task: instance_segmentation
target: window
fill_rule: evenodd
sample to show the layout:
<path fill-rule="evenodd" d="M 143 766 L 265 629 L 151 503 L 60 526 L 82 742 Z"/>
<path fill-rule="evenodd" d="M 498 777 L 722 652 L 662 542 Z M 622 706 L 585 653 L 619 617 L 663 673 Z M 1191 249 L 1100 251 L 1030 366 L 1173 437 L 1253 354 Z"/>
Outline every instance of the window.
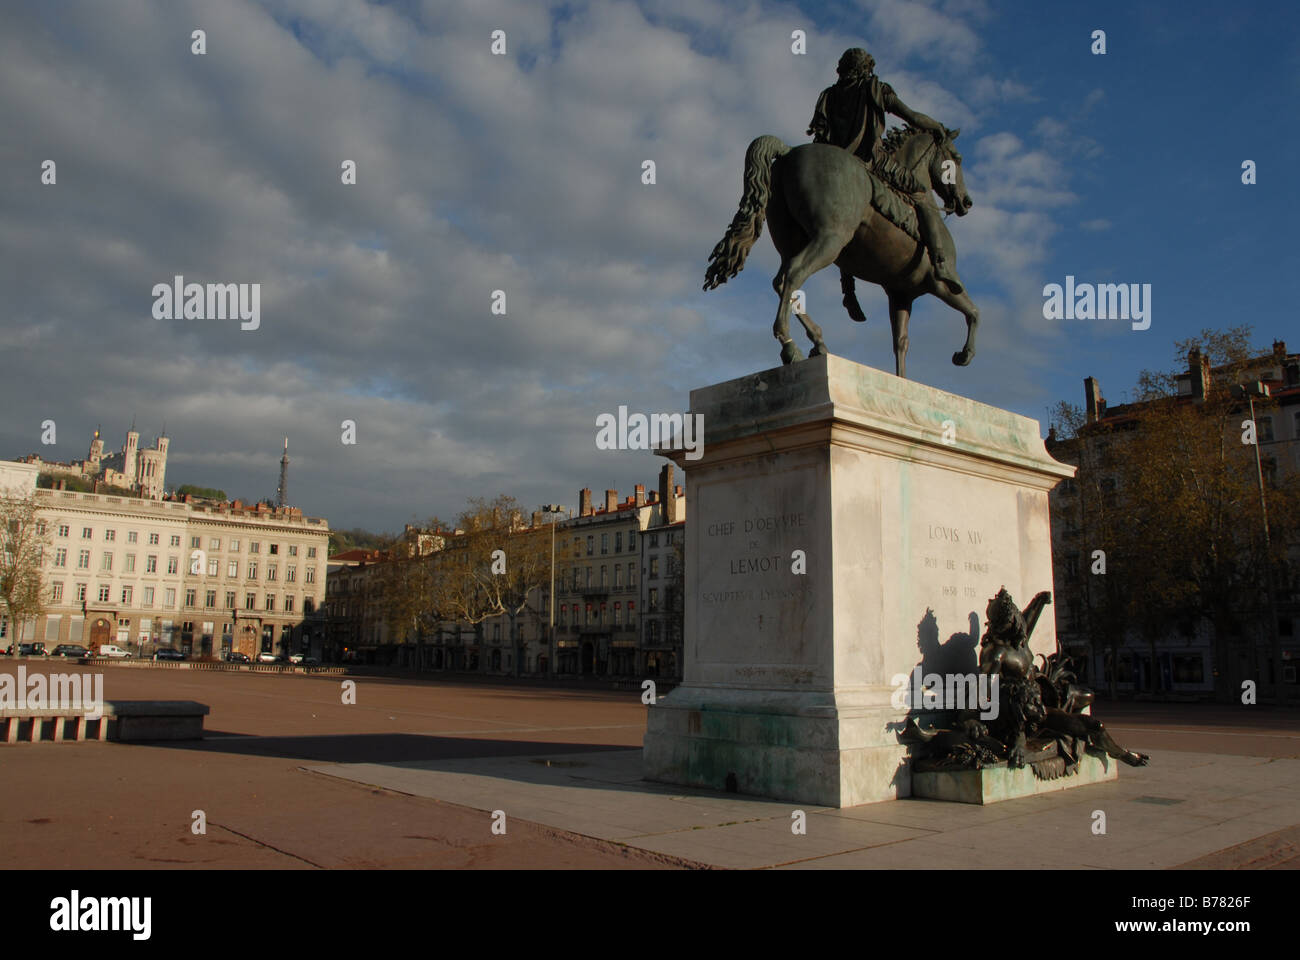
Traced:
<path fill-rule="evenodd" d="M 269 545 L 269 555 L 278 555 L 279 549 L 278 551 L 279 545 L 273 543 Z"/>
<path fill-rule="evenodd" d="M 165 591 L 164 607 L 167 609 L 173 609 L 176 604 L 176 590 L 173 588 L 166 588 Z M 164 621 L 164 631 L 166 628 L 166 621 Z"/>
<path fill-rule="evenodd" d="M 316 567 L 312 566 L 308 566 L 305 570 L 305 582 L 310 584 L 315 582 Z"/>
<path fill-rule="evenodd" d="M 622 584 L 622 569 L 621 565 L 615 565 L 614 570 L 614 588 L 617 589 L 621 588 Z"/>
<path fill-rule="evenodd" d="M 631 551 L 635 550 L 636 546 L 636 530 L 634 528 L 628 532 L 628 550 Z"/>
<path fill-rule="evenodd" d="M 216 590 L 207 590 L 205 593 L 205 608 L 212 609 L 216 607 Z"/>
<path fill-rule="evenodd" d="M 236 593 L 232 591 L 228 591 L 225 595 L 225 609 L 234 609 L 236 601 Z"/>
<path fill-rule="evenodd" d="M 288 555 L 294 557 L 298 556 L 298 545 L 288 545 Z"/>
<path fill-rule="evenodd" d="M 614 617 L 613 622 L 616 627 L 622 624 L 622 606 L 621 602 L 616 602 L 614 605 Z"/>
<path fill-rule="evenodd" d="M 314 546 L 310 546 L 307 550 L 307 558 L 315 558 L 317 554 L 316 553 L 317 548 Z"/>
<path fill-rule="evenodd" d="M 658 579 L 658 557 L 650 557 L 649 568 L 649 575 L 650 579 Z"/>
<path fill-rule="evenodd" d="M 658 533 L 653 533 L 649 535 L 649 547 L 658 547 Z"/>
<path fill-rule="evenodd" d="M 123 586 L 122 589 L 121 600 L 122 604 L 127 605 L 131 604 L 133 589 L 131 586 Z"/>
<path fill-rule="evenodd" d="M 113 554 L 110 552 L 104 552 L 101 557 L 101 571 L 111 571 L 113 566 Z"/>
<path fill-rule="evenodd" d="M 219 560 L 216 558 L 209 558 L 207 565 L 207 574 L 214 577 L 218 575 L 219 571 Z"/>
<path fill-rule="evenodd" d="M 608 588 L 608 568 L 602 564 L 601 570 L 600 583 L 601 588 Z"/>
<path fill-rule="evenodd" d="M 627 568 L 627 585 L 630 587 L 635 586 L 635 563 L 628 563 Z"/>
<path fill-rule="evenodd" d="M 240 550 L 241 542 L 239 539 L 232 538 L 229 542 L 229 550 L 233 552 L 237 552 Z"/>
<path fill-rule="evenodd" d="M 138 533 L 135 531 L 129 531 L 127 534 L 127 542 L 130 544 L 136 544 L 138 541 Z"/>
<path fill-rule="evenodd" d="M 249 552 L 252 553 L 260 553 L 260 542 L 256 541 L 250 541 Z"/>
<path fill-rule="evenodd" d="M 672 545 L 674 541 L 674 531 L 669 531 L 665 533 L 665 540 L 664 538 L 665 545 Z"/>
<path fill-rule="evenodd" d="M 295 598 L 292 596 L 285 596 L 284 612 L 289 613 L 294 612 L 295 602 Z"/>
<path fill-rule="evenodd" d="M 267 566 L 267 577 L 268 581 L 275 581 L 277 578 L 277 564 L 272 563 Z"/>
<path fill-rule="evenodd" d="M 175 556 L 169 556 L 168 561 L 167 574 L 176 574 L 178 571 L 178 558 Z"/>
<path fill-rule="evenodd" d="M 658 609 L 658 588 L 650 588 L 648 600 L 649 604 L 649 611 L 655 611 Z"/>
<path fill-rule="evenodd" d="M 575 592 L 580 588 L 580 570 L 575 566 L 572 571 L 573 575 L 572 580 L 572 588 Z"/>
<path fill-rule="evenodd" d="M 314 611 L 314 605 L 312 597 L 304 597 L 303 612 L 306 615 L 311 615 Z"/>
<path fill-rule="evenodd" d="M 592 574 L 593 572 L 592 567 L 589 566 L 585 568 L 586 574 L 586 587 L 590 588 L 592 585 Z"/>
<path fill-rule="evenodd" d="M 52 586 L 52 592 L 51 596 L 52 602 L 58 602 L 62 600 L 64 587 L 63 583 L 54 583 Z"/>
<path fill-rule="evenodd" d="M 588 535 L 586 539 L 587 539 L 587 555 L 589 556 L 593 555 L 594 551 L 594 535 Z"/>
<path fill-rule="evenodd" d="M 79 553 L 77 568 L 80 569 L 89 569 L 90 563 L 90 551 L 86 549 L 81 549 Z"/>
<path fill-rule="evenodd" d="M 272 594 L 266 594 L 266 610 L 269 612 L 274 612 L 275 610 L 276 597 Z"/>
<path fill-rule="evenodd" d="M 115 530 L 109 529 L 105 529 L 105 542 L 115 542 Z"/>
<path fill-rule="evenodd" d="M 154 596 L 155 588 L 151 586 L 143 587 L 143 601 L 142 605 L 145 607 L 152 607 L 154 602 Z"/>
<path fill-rule="evenodd" d="M 192 536 L 190 542 L 191 549 L 201 549 L 201 536 Z"/>
<path fill-rule="evenodd" d="M 60 524 L 58 527 L 58 536 L 65 538 L 69 536 L 70 530 L 69 525 L 65 524 Z"/>
<path fill-rule="evenodd" d="M 194 607 L 196 603 L 196 588 L 187 588 L 185 592 L 185 605 L 188 609 Z"/>
<path fill-rule="evenodd" d="M 89 527 L 84 527 L 82 531 L 82 539 L 92 539 L 93 535 L 93 530 Z"/>
<path fill-rule="evenodd" d="M 150 533 L 148 539 L 149 545 L 159 545 L 159 533 Z"/>
<path fill-rule="evenodd" d="M 247 593 L 245 597 L 245 610 L 255 610 L 255 594 L 251 593 Z"/>
<path fill-rule="evenodd" d="M 623 533 L 620 531 L 615 533 L 615 546 L 614 548 L 616 553 L 621 552 L 622 548 Z"/>
<path fill-rule="evenodd" d="M 125 572 L 132 573 L 135 571 L 135 554 L 127 554 L 125 560 Z"/>
<path fill-rule="evenodd" d="M 582 548 L 581 542 L 581 538 L 575 536 L 574 541 L 574 556 L 581 556 Z"/>
<path fill-rule="evenodd" d="M 86 594 L 87 588 L 86 584 L 76 584 L 75 598 L 77 602 L 84 602 L 86 599 Z"/>
<path fill-rule="evenodd" d="M 601 554 L 604 555 L 608 554 L 609 538 L 608 533 L 602 533 L 601 538 Z"/>
<path fill-rule="evenodd" d="M 1261 442 L 1270 442 L 1274 440 L 1273 418 L 1269 416 L 1257 418 L 1258 430 L 1258 440 Z"/>
<path fill-rule="evenodd" d="M 110 598 L 110 584 L 102 584 L 99 585 L 97 594 L 99 602 L 108 602 Z"/>
<path fill-rule="evenodd" d="M 286 568 L 286 582 L 296 582 L 296 566 L 291 565 Z"/>
<path fill-rule="evenodd" d="M 157 555 L 148 555 L 146 561 L 146 573 L 156 573 L 157 567 Z"/>
<path fill-rule="evenodd" d="M 221 540 L 218 538 L 209 538 L 209 551 L 221 551 Z"/>
<path fill-rule="evenodd" d="M 171 535 L 169 543 L 173 547 L 179 547 L 181 544 L 181 535 L 175 534 Z"/>
<path fill-rule="evenodd" d="M 257 565 L 256 561 L 249 561 L 246 579 L 257 580 Z"/>
<path fill-rule="evenodd" d="M 41 520 L 38 520 L 35 525 L 36 533 L 40 536 L 45 536 L 47 528 L 45 521 Z"/>
<path fill-rule="evenodd" d="M 67 552 L 66 548 L 57 548 L 56 550 L 54 564 L 55 567 L 66 567 L 67 561 Z"/>

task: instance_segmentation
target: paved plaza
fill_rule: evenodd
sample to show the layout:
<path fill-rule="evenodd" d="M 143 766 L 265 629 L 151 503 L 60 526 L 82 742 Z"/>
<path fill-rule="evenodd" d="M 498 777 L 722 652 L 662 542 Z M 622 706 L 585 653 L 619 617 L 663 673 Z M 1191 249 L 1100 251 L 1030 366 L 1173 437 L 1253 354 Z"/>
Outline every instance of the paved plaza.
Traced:
<path fill-rule="evenodd" d="M 1121 768 L 1119 781 L 982 807 L 910 799 L 837 810 L 642 782 L 639 751 L 647 710 L 636 691 L 560 689 L 521 683 L 356 677 L 356 704 L 342 703 L 342 677 L 102 667 L 107 699 L 192 699 L 211 705 L 205 741 L 161 744 L 22 744 L 0 747 L 1 868 L 635 868 L 1043 868 L 1300 867 L 1300 711 L 1198 704 L 1101 704 L 1096 713 L 1126 746 L 1152 755 L 1148 768 Z M 102 669 L 27 660 L 28 671 Z M 207 818 L 205 835 L 190 830 L 197 809 Z M 1105 834 L 1093 833 L 1099 810 L 1105 816 Z M 793 831 L 800 810 L 806 832 Z"/>

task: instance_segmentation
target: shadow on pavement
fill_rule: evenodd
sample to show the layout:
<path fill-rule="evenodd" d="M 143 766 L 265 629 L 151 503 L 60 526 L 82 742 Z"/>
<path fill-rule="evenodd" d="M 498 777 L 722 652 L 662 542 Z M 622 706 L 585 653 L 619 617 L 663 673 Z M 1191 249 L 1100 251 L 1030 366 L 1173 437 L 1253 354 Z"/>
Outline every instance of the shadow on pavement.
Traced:
<path fill-rule="evenodd" d="M 140 745 L 204 752 L 291 759 L 322 763 L 397 763 L 494 757 L 552 755 L 635 749 L 626 745 L 565 743 L 479 738 L 456 738 L 410 734 L 351 734 L 310 736 L 262 737 L 205 731 L 205 741 L 147 741 Z"/>

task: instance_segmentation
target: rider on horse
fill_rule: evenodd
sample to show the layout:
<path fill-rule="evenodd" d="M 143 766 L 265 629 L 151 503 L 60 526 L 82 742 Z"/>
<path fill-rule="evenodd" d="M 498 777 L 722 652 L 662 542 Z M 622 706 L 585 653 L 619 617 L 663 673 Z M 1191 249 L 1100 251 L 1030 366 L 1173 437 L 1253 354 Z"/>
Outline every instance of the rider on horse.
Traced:
<path fill-rule="evenodd" d="M 902 188 L 892 170 L 882 141 L 887 113 L 897 116 L 916 127 L 930 131 L 938 144 L 948 135 L 946 129 L 930 117 L 912 110 L 899 99 L 891 87 L 874 74 L 875 59 L 863 49 L 853 48 L 842 54 L 837 69 L 839 80 L 820 95 L 808 133 L 819 143 L 828 143 L 848 150 L 864 162 L 872 172 L 891 185 Z M 946 234 L 939 211 L 926 189 L 913 192 L 904 190 L 916 211 L 921 241 L 929 251 L 936 277 L 946 282 L 952 293 L 959 294 L 964 290 L 944 253 Z M 852 288 L 853 276 L 841 273 L 846 296 Z"/>

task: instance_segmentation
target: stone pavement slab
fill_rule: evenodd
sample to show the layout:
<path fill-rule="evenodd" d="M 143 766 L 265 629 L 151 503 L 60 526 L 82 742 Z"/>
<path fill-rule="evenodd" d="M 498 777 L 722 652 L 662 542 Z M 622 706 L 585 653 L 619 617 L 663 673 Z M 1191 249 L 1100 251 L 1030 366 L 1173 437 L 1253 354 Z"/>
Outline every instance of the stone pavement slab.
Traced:
<path fill-rule="evenodd" d="M 1300 759 L 1165 751 L 1154 754 L 1148 768 L 1122 768 L 1119 780 L 985 806 L 911 799 L 835 809 L 652 783 L 641 780 L 641 750 L 616 749 L 596 752 L 379 763 L 313 764 L 303 769 L 359 783 L 506 815 L 560 830 L 724 868 L 926 869 L 1017 868 L 1061 869 L 1170 868 L 1217 853 L 1219 865 L 1232 864 L 1231 848 L 1249 849 L 1280 830 L 1300 826 Z M 792 832 L 792 816 L 797 809 L 806 815 L 806 834 Z M 1105 833 L 1093 832 L 1104 814 Z"/>

